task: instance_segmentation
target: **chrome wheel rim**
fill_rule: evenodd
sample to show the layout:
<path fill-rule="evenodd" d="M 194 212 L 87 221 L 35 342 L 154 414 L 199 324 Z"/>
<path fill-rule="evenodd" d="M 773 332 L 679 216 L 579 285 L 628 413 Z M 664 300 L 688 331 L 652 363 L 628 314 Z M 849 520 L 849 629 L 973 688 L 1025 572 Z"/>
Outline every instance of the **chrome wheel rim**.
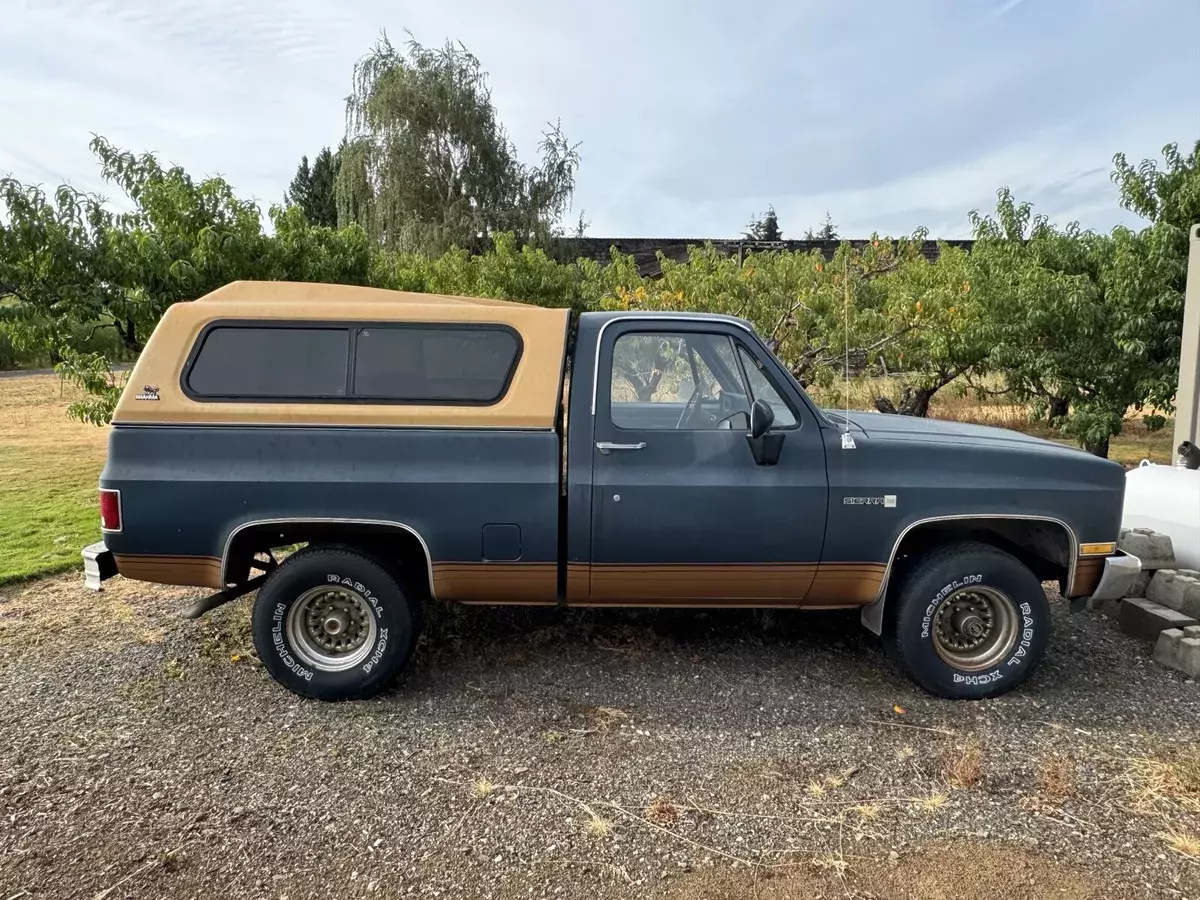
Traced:
<path fill-rule="evenodd" d="M 292 606 L 287 615 L 286 628 L 288 641 L 297 657 L 313 669 L 324 672 L 341 672 L 355 667 L 367 658 L 375 644 L 377 625 L 374 613 L 364 597 L 358 591 L 342 586 L 321 586 L 305 592 Z"/>
<path fill-rule="evenodd" d="M 988 587 L 976 586 L 957 590 L 942 600 L 934 614 L 932 632 L 934 647 L 940 658 L 954 668 L 965 671 L 975 671 L 996 665 L 1011 652 L 1018 639 L 1020 618 L 1015 603 L 1001 591 Z"/>

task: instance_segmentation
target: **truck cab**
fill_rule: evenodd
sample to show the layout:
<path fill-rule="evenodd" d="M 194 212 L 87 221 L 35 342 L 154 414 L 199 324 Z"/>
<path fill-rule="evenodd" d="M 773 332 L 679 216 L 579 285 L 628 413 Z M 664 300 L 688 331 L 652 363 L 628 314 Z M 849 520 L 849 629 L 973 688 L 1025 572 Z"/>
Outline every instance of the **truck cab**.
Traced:
<path fill-rule="evenodd" d="M 187 612 L 193 616 L 257 590 L 252 620 L 256 646 L 267 670 L 290 690 L 326 700 L 366 696 L 383 689 L 414 650 L 425 602 L 610 606 L 855 607 L 904 670 L 934 694 L 964 698 L 994 696 L 1024 681 L 1044 651 L 1051 623 L 1042 581 L 1055 581 L 1066 598 L 1119 595 L 1139 566 L 1116 549 L 1124 479 L 1121 467 L 1062 446 L 1005 430 L 884 415 L 820 410 L 744 319 L 695 313 L 628 311 L 579 315 L 512 302 L 414 294 L 332 285 L 239 282 L 167 311 L 138 362 L 116 412 L 100 488 L 104 540 L 83 552 L 92 585 L 112 576 L 213 588 Z"/>

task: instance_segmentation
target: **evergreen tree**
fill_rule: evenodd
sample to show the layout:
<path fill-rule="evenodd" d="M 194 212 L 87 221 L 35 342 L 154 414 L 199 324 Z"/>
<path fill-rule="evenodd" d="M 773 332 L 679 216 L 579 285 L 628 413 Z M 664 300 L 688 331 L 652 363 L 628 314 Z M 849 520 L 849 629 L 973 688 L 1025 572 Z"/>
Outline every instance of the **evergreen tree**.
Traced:
<path fill-rule="evenodd" d="M 747 226 L 748 230 L 744 234 L 747 240 L 776 242 L 783 240 L 783 234 L 779 225 L 778 218 L 773 206 L 769 206 L 767 212 L 760 217 L 754 218 Z"/>

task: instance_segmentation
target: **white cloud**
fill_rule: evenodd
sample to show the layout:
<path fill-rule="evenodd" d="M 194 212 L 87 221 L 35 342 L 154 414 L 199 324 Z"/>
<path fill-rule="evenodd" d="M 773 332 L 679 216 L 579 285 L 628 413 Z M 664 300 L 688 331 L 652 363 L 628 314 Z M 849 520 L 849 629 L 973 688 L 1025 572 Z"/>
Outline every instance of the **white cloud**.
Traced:
<path fill-rule="evenodd" d="M 1056 217 L 1077 212 L 1087 225 L 1104 228 L 1121 218 L 1105 174 L 1113 151 L 1152 156 L 1166 140 L 1188 141 L 1200 133 L 1200 91 L 1194 79 L 1200 11 L 1151 0 L 1141 14 L 1171 17 L 1152 60 L 1118 55 L 1127 44 L 1119 2 L 1108 0 L 1082 11 L 1039 5 L 1003 0 L 986 12 L 990 27 L 979 30 L 980 6 L 968 3 L 924 10 L 878 1 L 857 6 L 853 23 L 827 4 L 780 2 L 732 9 L 716 2 L 612 0 L 601 8 L 532 0 L 508 5 L 472 0 L 398 6 L 378 0 L 10 0 L 3 19 L 6 52 L 0 58 L 0 170 L 26 180 L 104 189 L 86 144 L 94 131 L 135 152 L 150 150 L 198 175 L 221 173 L 243 194 L 266 204 L 280 200 L 301 156 L 340 140 L 352 67 L 384 28 L 398 41 L 407 27 L 426 45 L 452 36 L 477 54 L 491 75 L 494 101 L 523 158 L 531 159 L 545 122 L 561 118 L 567 135 L 584 143 L 575 210 L 585 209 L 594 234 L 716 236 L 736 234 L 752 213 L 773 202 L 790 234 L 819 223 L 828 208 L 845 233 L 902 232 L 923 223 L 940 234 L 964 234 L 968 208 L 989 208 L 996 188 L 1005 183 Z"/>

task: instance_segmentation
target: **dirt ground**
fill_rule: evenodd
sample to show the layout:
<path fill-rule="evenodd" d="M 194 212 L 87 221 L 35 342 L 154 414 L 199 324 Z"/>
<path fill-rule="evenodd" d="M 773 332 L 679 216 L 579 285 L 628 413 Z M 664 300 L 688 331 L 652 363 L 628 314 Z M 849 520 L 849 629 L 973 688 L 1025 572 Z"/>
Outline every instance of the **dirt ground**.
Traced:
<path fill-rule="evenodd" d="M 1058 601 L 1048 658 L 1024 689 L 991 702 L 951 704 L 926 695 L 898 674 L 851 614 L 435 609 L 409 674 L 385 697 L 345 705 L 302 701 L 273 684 L 254 658 L 247 630 L 247 600 L 192 623 L 177 616 L 195 592 L 121 582 L 97 596 L 83 589 L 76 574 L 0 588 L 0 898 L 406 898 L 629 897 L 692 900 L 827 898 L 1022 900 L 1037 898 L 1200 898 L 1200 687 L 1152 664 L 1145 650 L 1093 613 L 1070 617 Z"/>

